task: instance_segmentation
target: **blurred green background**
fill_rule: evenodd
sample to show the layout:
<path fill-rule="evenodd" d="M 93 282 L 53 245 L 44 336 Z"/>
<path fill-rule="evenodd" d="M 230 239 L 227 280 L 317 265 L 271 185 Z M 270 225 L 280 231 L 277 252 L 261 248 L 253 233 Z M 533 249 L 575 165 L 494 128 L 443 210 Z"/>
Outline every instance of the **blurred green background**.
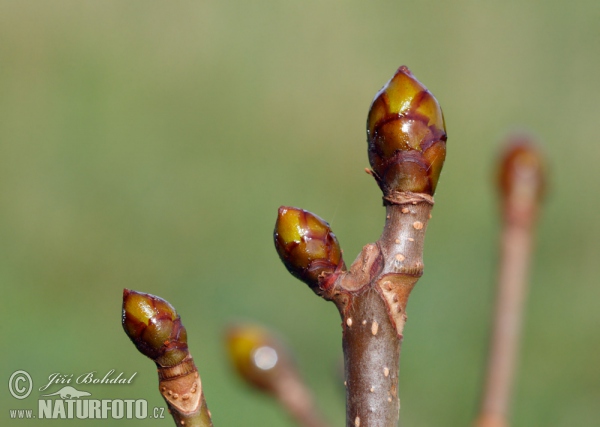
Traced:
<path fill-rule="evenodd" d="M 292 426 L 287 417 L 266 398 L 252 393 L 231 374 L 222 346 L 222 327 L 233 319 L 250 319 L 277 328 L 297 354 L 298 362 L 332 425 L 344 425 L 343 387 L 337 373 L 341 359 L 340 320 L 334 306 L 319 299 L 286 272 L 273 249 L 271 233 L 280 204 L 306 208 L 329 220 L 350 262 L 364 244 L 378 239 L 384 219 L 379 190 L 366 173 L 365 119 L 372 98 L 399 66 L 405 63 L 442 103 L 448 130 L 448 156 L 438 190 L 425 250 L 425 274 L 411 297 L 401 363 L 401 424 L 412 427 L 467 426 L 475 416 L 487 342 L 497 253 L 498 211 L 493 181 L 495 160 L 503 134 L 512 129 L 529 128 L 543 141 L 552 174 L 549 195 L 539 228 L 514 410 L 514 426 L 594 426 L 600 421 L 600 262 L 599 184 L 600 4 L 596 1 L 349 1 L 309 2 L 1 1 L 0 6 L 0 265 L 2 332 L 1 425 L 42 426 L 42 421 L 10 421 L 8 408 L 37 408 L 38 390 L 51 373 L 139 372 L 131 386 L 81 386 L 96 398 L 147 398 L 150 405 L 165 406 L 157 390 L 153 363 L 140 356 L 123 333 L 120 322 L 121 291 L 125 287 L 157 294 L 175 304 L 185 323 L 216 426 Z M 35 391 L 26 400 L 15 400 L 8 394 L 8 378 L 18 368 L 31 373 Z M 135 421 L 70 421 L 78 425 L 172 425 L 168 419 Z M 66 425 L 65 421 L 44 421 L 43 425 Z"/>

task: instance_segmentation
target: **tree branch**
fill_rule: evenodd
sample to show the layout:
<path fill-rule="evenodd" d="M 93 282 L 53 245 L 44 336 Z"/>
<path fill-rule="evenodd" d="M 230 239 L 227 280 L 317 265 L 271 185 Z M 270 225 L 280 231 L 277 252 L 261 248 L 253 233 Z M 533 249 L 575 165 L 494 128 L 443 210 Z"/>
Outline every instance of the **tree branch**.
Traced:
<path fill-rule="evenodd" d="M 412 74 L 406 67 L 400 67 L 392 78 L 376 96 L 370 108 L 367 124 L 369 162 L 374 170 L 367 170 L 375 179 L 382 191 L 386 212 L 386 221 L 382 235 L 376 243 L 366 245 L 349 270 L 345 269 L 338 243 L 327 223 L 315 215 L 297 208 L 280 207 L 274 235 L 276 248 L 284 264 L 292 274 L 309 285 L 316 294 L 335 303 L 342 317 L 344 355 L 347 392 L 346 427 L 389 427 L 397 425 L 399 416 L 398 379 L 400 348 L 406 316 L 406 307 L 410 293 L 423 271 L 422 255 L 425 232 L 433 203 L 433 196 L 446 154 L 446 135 L 443 115 L 436 99 Z"/>
<path fill-rule="evenodd" d="M 347 426 L 397 426 L 400 405 L 398 393 L 399 359 L 404 326 L 407 320 L 406 307 L 410 293 L 423 272 L 422 252 L 425 232 L 433 201 L 432 197 L 424 197 L 410 193 L 400 194 L 400 204 L 387 205 L 386 223 L 381 238 L 374 244 L 366 247 L 348 272 L 339 275 L 331 292 L 331 297 L 338 306 L 342 319 L 347 388 Z"/>

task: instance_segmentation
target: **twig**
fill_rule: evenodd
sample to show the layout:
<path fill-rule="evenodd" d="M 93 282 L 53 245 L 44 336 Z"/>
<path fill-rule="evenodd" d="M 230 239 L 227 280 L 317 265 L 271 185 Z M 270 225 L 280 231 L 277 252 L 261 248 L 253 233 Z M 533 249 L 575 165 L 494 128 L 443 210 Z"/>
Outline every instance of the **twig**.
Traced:
<path fill-rule="evenodd" d="M 328 427 L 316 407 L 313 395 L 302 379 L 287 349 L 274 335 L 265 329 L 256 325 L 239 324 L 228 328 L 227 334 L 227 347 L 232 364 L 240 376 L 251 386 L 273 396 L 300 426 L 307 427 Z"/>
<path fill-rule="evenodd" d="M 373 170 L 368 172 L 374 177 L 382 190 L 386 207 L 386 221 L 382 235 L 376 243 L 367 245 L 347 272 L 337 240 L 326 222 L 315 215 L 297 208 L 280 207 L 275 233 L 275 245 L 283 262 L 291 273 L 308 284 L 315 293 L 335 303 L 342 318 L 346 384 L 347 388 L 346 423 L 347 427 L 389 427 L 397 425 L 400 405 L 398 395 L 398 369 L 401 343 L 409 294 L 423 272 L 422 256 L 424 236 L 433 203 L 433 196 L 445 157 L 446 137 L 443 115 L 437 101 L 406 67 L 401 67 L 392 78 L 376 96 L 371 106 L 367 126 L 369 159 Z"/>
<path fill-rule="evenodd" d="M 517 362 L 522 325 L 523 309 L 527 291 L 527 279 L 532 251 L 534 230 L 540 202 L 543 194 L 544 180 L 541 155 L 533 145 L 530 138 L 524 135 L 515 135 L 509 138 L 509 142 L 500 167 L 500 185 L 503 215 L 503 226 L 501 239 L 499 271 L 495 312 L 489 352 L 486 380 L 483 392 L 479 417 L 475 425 L 479 427 L 504 427 L 510 425 L 508 420 L 511 396 Z"/>
<path fill-rule="evenodd" d="M 174 308 L 166 301 L 156 296 L 125 289 L 123 293 L 122 324 L 126 333 L 140 352 L 151 359 L 156 363 L 159 379 L 159 389 L 177 426 L 196 427 L 213 427 L 211 416 L 206 404 L 200 378 L 196 367 L 187 347 L 187 333 L 181 321 Z"/>

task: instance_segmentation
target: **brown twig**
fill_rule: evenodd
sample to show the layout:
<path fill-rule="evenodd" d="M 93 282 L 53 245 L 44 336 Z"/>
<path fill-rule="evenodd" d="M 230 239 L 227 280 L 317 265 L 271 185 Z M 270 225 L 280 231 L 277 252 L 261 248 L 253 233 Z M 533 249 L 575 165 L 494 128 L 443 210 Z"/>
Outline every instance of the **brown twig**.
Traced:
<path fill-rule="evenodd" d="M 397 426 L 400 405 L 398 394 L 398 373 L 400 349 L 406 317 L 406 307 L 410 293 L 423 271 L 422 251 L 425 233 L 433 202 L 431 198 L 424 198 L 406 194 L 404 202 L 387 205 L 386 225 L 381 237 L 376 244 L 366 246 L 348 272 L 339 275 L 331 292 L 331 298 L 337 305 L 343 320 L 343 342 L 347 391 L 347 426 Z"/>
<path fill-rule="evenodd" d="M 291 273 L 308 284 L 315 293 L 335 303 L 342 317 L 346 385 L 347 389 L 346 427 L 389 427 L 397 425 L 399 417 L 398 378 L 400 350 L 409 294 L 423 272 L 422 258 L 424 237 L 433 204 L 433 196 L 446 153 L 446 135 L 443 115 L 436 99 L 412 74 L 406 67 L 401 67 L 375 98 L 370 108 L 367 126 L 369 159 L 373 170 L 368 172 L 374 177 L 383 192 L 386 220 L 382 235 L 376 243 L 365 246 L 349 270 L 345 269 L 338 243 L 326 222 L 308 212 L 295 208 L 280 207 L 275 233 L 275 245 L 284 264 Z"/>
<path fill-rule="evenodd" d="M 527 281 L 532 251 L 534 230 L 540 201 L 543 193 L 544 182 L 542 163 L 540 154 L 532 144 L 529 137 L 522 135 L 509 137 L 509 143 L 500 168 L 500 188 L 502 197 L 503 223 L 500 251 L 500 260 L 495 311 L 489 353 L 487 371 L 479 416 L 475 424 L 478 427 L 505 427 L 509 425 L 509 415 L 511 396 L 517 363 L 524 307 L 527 291 Z"/>

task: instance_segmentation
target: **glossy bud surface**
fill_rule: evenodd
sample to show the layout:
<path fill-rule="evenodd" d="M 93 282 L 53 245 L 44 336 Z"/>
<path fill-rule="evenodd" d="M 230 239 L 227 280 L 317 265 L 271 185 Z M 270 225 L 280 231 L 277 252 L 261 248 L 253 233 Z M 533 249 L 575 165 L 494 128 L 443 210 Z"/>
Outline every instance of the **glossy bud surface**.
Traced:
<path fill-rule="evenodd" d="M 315 287 L 319 285 L 319 279 L 335 272 L 338 268 L 343 266 L 343 261 L 339 244 L 328 223 L 319 217 L 307 211 L 298 208 L 288 207 L 280 207 L 274 233 L 274 240 L 276 249 L 282 261 L 290 273 L 310 286 Z"/>
<path fill-rule="evenodd" d="M 181 323 L 180 318 L 173 307 L 165 300 L 153 295 L 125 289 L 123 293 L 122 322 L 124 330 L 140 352 L 153 360 L 161 366 L 173 366 L 179 363 L 188 355 L 186 330 Z"/>
<path fill-rule="evenodd" d="M 369 160 L 382 191 L 387 195 L 394 191 L 433 194 L 436 188 L 441 170 L 445 159 L 447 138 L 442 110 L 436 98 L 413 75 L 406 66 L 402 66 L 385 86 L 377 94 L 371 105 L 367 122 L 367 131 Z"/>

